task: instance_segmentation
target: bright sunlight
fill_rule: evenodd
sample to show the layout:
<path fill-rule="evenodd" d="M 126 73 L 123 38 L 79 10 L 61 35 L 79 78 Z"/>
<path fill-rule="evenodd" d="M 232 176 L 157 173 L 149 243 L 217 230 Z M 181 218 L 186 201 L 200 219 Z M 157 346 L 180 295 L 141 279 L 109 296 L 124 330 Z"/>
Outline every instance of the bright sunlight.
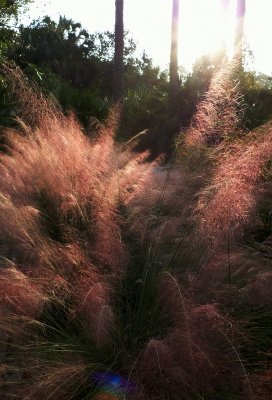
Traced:
<path fill-rule="evenodd" d="M 234 36 L 235 6 L 235 0 L 230 0 L 230 6 L 228 12 L 223 12 L 223 0 L 182 0 L 180 4 L 180 15 L 179 64 L 190 70 L 195 60 L 204 54 L 211 53 L 215 51 L 225 44 L 229 55 L 231 55 Z M 126 0 L 124 8 L 125 24 L 125 29 L 130 31 L 137 42 L 139 54 L 144 48 L 155 63 L 162 68 L 166 68 L 169 61 L 170 22 L 172 2 L 164 0 Z M 92 0 L 79 0 L 75 3 L 58 0 L 36 0 L 30 5 L 28 15 L 23 16 L 23 22 L 27 23 L 46 14 L 55 20 L 61 15 L 71 18 L 82 23 L 82 26 L 91 32 L 108 30 L 112 31 L 114 26 L 114 0 L 106 0 L 99 2 Z M 270 18 L 272 7 L 269 0 L 247 0 L 247 12 L 245 20 L 245 36 L 250 49 L 256 55 L 255 66 L 256 70 L 271 73 L 271 64 L 269 54 L 265 49 L 266 38 L 271 36 L 271 29 Z"/>
<path fill-rule="evenodd" d="M 232 56 L 233 48 L 235 25 L 235 10 L 236 4 L 235 0 L 231 0 L 228 10 L 224 10 L 223 3 L 217 0 L 209 0 L 202 2 L 195 0 L 185 2 L 181 3 L 180 18 L 180 43 L 179 56 L 181 64 L 190 65 L 198 58 L 205 54 L 210 54 L 226 46 L 228 56 Z M 186 56 L 186 63 L 184 61 Z"/>

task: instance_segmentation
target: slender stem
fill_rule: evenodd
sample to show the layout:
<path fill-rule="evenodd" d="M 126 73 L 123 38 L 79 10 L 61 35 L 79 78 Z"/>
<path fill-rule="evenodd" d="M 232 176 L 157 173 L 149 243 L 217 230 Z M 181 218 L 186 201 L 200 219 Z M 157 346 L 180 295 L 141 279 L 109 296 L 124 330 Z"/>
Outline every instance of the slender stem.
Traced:
<path fill-rule="evenodd" d="M 230 240 L 228 235 L 227 240 L 227 248 L 228 264 L 228 283 L 230 287 L 231 284 L 231 269 L 230 254 Z"/>

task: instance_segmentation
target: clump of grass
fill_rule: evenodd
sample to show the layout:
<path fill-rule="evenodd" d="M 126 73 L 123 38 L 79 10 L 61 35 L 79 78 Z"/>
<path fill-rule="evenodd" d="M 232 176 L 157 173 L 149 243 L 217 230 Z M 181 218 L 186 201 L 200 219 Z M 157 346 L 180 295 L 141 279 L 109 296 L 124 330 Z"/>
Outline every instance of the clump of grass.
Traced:
<path fill-rule="evenodd" d="M 95 399 L 171 400 L 214 399 L 253 399 L 255 392 L 268 399 L 265 378 L 271 372 L 261 367 L 268 357 L 258 357 L 258 351 L 268 352 L 271 345 L 267 332 L 270 325 L 269 302 L 265 302 L 265 311 L 258 320 L 256 313 L 260 304 L 250 302 L 251 293 L 268 292 L 263 273 L 258 262 L 245 265 L 241 254 L 224 254 L 221 249 L 212 252 L 195 230 L 193 211 L 196 201 L 204 236 L 219 237 L 221 232 L 228 237 L 248 219 L 262 170 L 269 157 L 270 124 L 264 126 L 257 135 L 218 148 L 224 152 L 213 169 L 206 162 L 194 170 L 189 164 L 182 171 L 176 166 L 171 169 L 158 168 L 158 160 L 151 164 L 144 163 L 148 154 L 134 156 L 117 148 L 114 142 L 114 133 L 118 124 L 118 109 L 113 110 L 93 141 L 87 138 L 73 115 L 64 116 L 57 107 L 24 82 L 22 75 L 16 70 L 8 70 L 13 80 L 18 82 L 17 96 L 21 102 L 30 103 L 32 116 L 25 116 L 21 106 L 20 130 L 7 132 L 9 147 L 7 153 L 0 156 L 0 221 L 3 228 L 0 235 L 1 245 L 0 288 L 2 293 L 0 305 L 0 335 L 4 344 L 3 361 L 9 371 L 1 390 L 3 398 L 74 400 Z M 226 97 L 230 82 L 225 69 L 214 78 L 204 106 L 200 105 L 194 125 L 187 135 L 197 133 L 191 143 L 213 147 L 229 135 L 228 125 L 237 126 L 231 100 Z M 224 104 L 228 104 L 220 130 L 216 122 Z M 197 198 L 196 194 L 208 181 L 212 169 L 213 175 L 204 192 Z M 233 267 L 231 281 L 227 279 L 225 265 Z M 243 327 L 251 327 L 250 335 L 245 334 Z M 258 371 L 251 369 L 252 363 L 258 364 Z M 267 327 L 261 336 L 260 324 Z M 183 166 L 192 159 L 184 157 Z M 244 190 L 240 199 L 238 191 L 239 187 Z M 206 166 L 209 174 L 205 177 Z"/>
<path fill-rule="evenodd" d="M 271 141 L 271 123 L 267 123 L 252 134 L 241 140 L 235 142 L 221 153 L 210 184 L 205 189 L 200 196 L 197 207 L 200 217 L 201 229 L 213 238 L 218 240 L 222 237 L 227 238 L 233 235 L 248 222 L 256 205 L 257 198 L 261 188 L 261 181 L 263 172 L 268 161 L 270 160 L 272 152 Z"/>
<path fill-rule="evenodd" d="M 237 78 L 237 72 L 238 60 L 235 58 L 229 61 L 223 61 L 222 65 L 212 78 L 211 82 L 208 89 L 203 98 L 199 103 L 191 124 L 185 135 L 185 144 L 188 146 L 205 146 L 212 147 L 217 145 L 223 141 L 237 134 L 240 126 L 243 107 L 242 104 L 242 98 L 239 92 L 239 82 Z"/>
<path fill-rule="evenodd" d="M 87 138 L 73 115 L 64 116 L 55 104 L 43 97 L 36 88 L 26 84 L 20 70 L 6 67 L 6 71 L 16 86 L 16 95 L 19 100 L 21 117 L 18 121 L 20 130 L 7 132 L 8 149 L 6 153 L 1 154 L 0 202 L 1 238 L 1 254 L 3 261 L 0 272 L 0 280 L 3 294 L 1 302 L 2 332 L 9 335 L 16 332 L 22 333 L 20 327 L 32 319 L 45 328 L 62 320 L 68 326 L 74 315 L 82 316 L 80 324 L 85 333 L 84 340 L 93 342 L 97 348 L 107 345 L 116 320 L 112 306 L 112 288 L 121 278 L 127 266 L 128 253 L 121 237 L 119 206 L 128 202 L 127 192 L 131 199 L 138 188 L 141 175 L 148 174 L 149 165 L 142 166 L 145 155 L 134 158 L 127 154 L 120 154 L 114 143 L 114 135 L 118 121 L 118 110 L 113 110 L 93 141 Z M 72 371 L 68 364 L 63 366 L 62 371 Z M 30 344 L 33 338 L 30 328 Z M 28 107 L 27 114 L 24 106 Z"/>

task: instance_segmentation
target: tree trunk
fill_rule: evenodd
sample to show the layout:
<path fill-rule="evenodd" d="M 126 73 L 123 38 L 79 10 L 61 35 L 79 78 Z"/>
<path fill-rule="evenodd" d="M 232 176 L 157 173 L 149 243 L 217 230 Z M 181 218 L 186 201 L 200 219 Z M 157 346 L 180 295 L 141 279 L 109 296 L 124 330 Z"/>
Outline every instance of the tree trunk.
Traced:
<path fill-rule="evenodd" d="M 178 65 L 178 36 L 179 14 L 179 0 L 173 0 L 172 18 L 171 35 L 171 42 L 170 65 L 170 73 L 169 96 L 169 102 L 170 110 L 173 106 L 175 101 L 179 86 Z"/>
<path fill-rule="evenodd" d="M 114 66 L 114 98 L 115 102 L 119 102 L 121 99 L 123 94 L 124 80 L 123 54 L 124 50 L 124 35 L 123 12 L 123 0 L 115 0 L 115 43 Z"/>
<path fill-rule="evenodd" d="M 244 29 L 244 23 L 246 8 L 246 0 L 237 0 L 236 16 L 236 20 L 235 41 L 235 45 L 237 54 L 241 62 L 242 62 L 242 52 L 243 48 L 242 47 L 243 43 Z"/>

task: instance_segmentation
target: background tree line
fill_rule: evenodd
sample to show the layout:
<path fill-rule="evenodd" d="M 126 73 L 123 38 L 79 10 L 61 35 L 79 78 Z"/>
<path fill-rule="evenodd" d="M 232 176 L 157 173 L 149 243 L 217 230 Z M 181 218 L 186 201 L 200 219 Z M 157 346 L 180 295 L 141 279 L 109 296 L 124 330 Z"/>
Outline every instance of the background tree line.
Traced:
<path fill-rule="evenodd" d="M 65 112 L 74 110 L 88 133 L 90 129 L 90 115 L 100 120 L 104 119 L 114 99 L 114 89 L 116 92 L 116 81 L 114 77 L 115 34 L 111 32 L 90 33 L 78 22 L 62 17 L 57 22 L 46 16 L 26 26 L 18 26 L 17 16 L 21 8 L 22 12 L 29 0 L 0 0 L 0 59 L 16 63 L 25 73 L 31 81 L 35 81 L 49 96 L 54 96 Z M 188 126 L 199 100 L 207 88 L 213 74 L 220 65 L 224 56 L 224 49 L 215 54 L 204 56 L 197 60 L 190 73 L 177 68 L 177 9 L 179 1 L 174 0 L 173 5 L 172 44 L 173 59 L 170 64 L 170 71 L 162 71 L 152 63 L 152 59 L 145 53 L 137 55 L 135 42 L 128 32 L 125 33 L 123 52 L 123 73 L 123 87 L 119 89 L 123 94 L 123 112 L 119 135 L 120 140 L 126 140 L 143 129 L 161 126 L 169 119 L 169 101 L 175 104 L 175 111 L 180 127 Z M 239 79 L 245 101 L 245 125 L 252 129 L 271 117 L 272 86 L 270 77 L 246 71 L 240 66 Z M 11 95 L 4 75 L 2 73 L 0 93 L 0 123 L 2 127 L 15 125 L 14 116 L 16 112 L 16 103 Z M 242 35 L 243 15 L 237 28 L 237 37 Z M 170 78 L 171 95 L 169 100 L 169 80 Z M 239 4 L 240 10 L 244 4 Z"/>

